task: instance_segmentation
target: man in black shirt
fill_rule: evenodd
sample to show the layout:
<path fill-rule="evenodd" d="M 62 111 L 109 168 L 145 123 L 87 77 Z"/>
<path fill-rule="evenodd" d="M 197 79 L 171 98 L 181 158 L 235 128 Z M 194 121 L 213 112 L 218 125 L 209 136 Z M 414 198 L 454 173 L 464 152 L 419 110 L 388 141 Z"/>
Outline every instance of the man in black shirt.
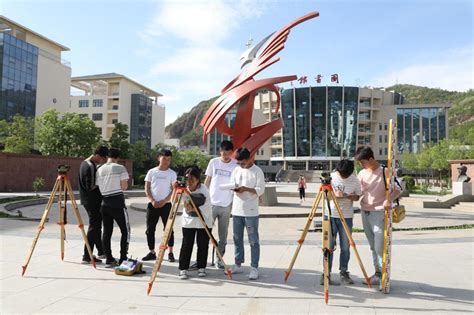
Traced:
<path fill-rule="evenodd" d="M 87 233 L 88 241 L 93 252 L 95 244 L 100 258 L 104 253 L 103 246 L 101 241 L 102 227 L 102 216 L 100 211 L 102 199 L 102 196 L 98 186 L 96 184 L 96 176 L 98 165 L 106 163 L 109 151 L 106 146 L 98 146 L 93 155 L 82 162 L 80 166 L 79 175 L 80 197 L 81 203 L 85 208 L 89 217 L 89 225 Z M 84 263 L 90 263 L 91 259 L 89 256 L 86 246 L 84 246 L 84 253 L 82 261 Z M 94 257 L 95 263 L 103 263 L 100 259 Z"/>

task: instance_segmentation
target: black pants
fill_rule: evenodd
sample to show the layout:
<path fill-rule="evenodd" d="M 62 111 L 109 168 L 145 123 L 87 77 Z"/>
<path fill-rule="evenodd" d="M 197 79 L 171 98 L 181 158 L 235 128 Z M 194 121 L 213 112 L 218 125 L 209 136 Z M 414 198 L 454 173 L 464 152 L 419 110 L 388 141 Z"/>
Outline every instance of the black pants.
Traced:
<path fill-rule="evenodd" d="M 299 193 L 300 199 L 304 199 L 305 197 L 305 188 L 299 188 Z"/>
<path fill-rule="evenodd" d="M 103 204 L 101 207 L 102 218 L 103 218 L 104 229 L 102 241 L 105 253 L 108 261 L 113 259 L 111 248 L 111 240 L 114 224 L 114 220 L 119 227 L 121 232 L 120 253 L 120 258 L 124 259 L 127 257 L 129 244 L 130 240 L 130 228 L 128 214 L 126 207 L 118 208 L 112 208 L 107 206 Z"/>
<path fill-rule="evenodd" d="M 156 227 L 160 217 L 161 217 L 163 225 L 163 229 L 164 231 L 167 223 L 171 208 L 171 203 L 166 203 L 163 207 L 159 208 L 154 208 L 150 202 L 147 207 L 146 220 L 146 227 L 147 225 L 146 234 L 148 246 L 150 250 L 155 250 L 155 235 Z M 169 248 L 174 246 L 174 232 L 172 229 L 171 234 L 168 243 Z"/>
<path fill-rule="evenodd" d="M 101 241 L 102 227 L 102 217 L 100 209 L 100 205 L 95 206 L 84 206 L 88 214 L 89 218 L 89 224 L 87 234 L 88 242 L 91 248 L 92 253 L 95 245 L 97 249 L 99 256 L 104 254 L 103 246 Z M 89 254 L 85 245 L 84 246 L 84 258 L 89 260 Z"/>
<path fill-rule="evenodd" d="M 207 265 L 207 261 L 209 245 L 209 237 L 206 232 L 203 228 L 198 229 L 194 228 L 182 228 L 183 237 L 182 244 L 180 252 L 179 261 L 179 270 L 185 270 L 189 269 L 190 262 L 191 256 L 193 250 L 195 235 L 197 242 L 197 268 L 205 268 Z M 211 231 L 211 229 L 208 230 Z"/>

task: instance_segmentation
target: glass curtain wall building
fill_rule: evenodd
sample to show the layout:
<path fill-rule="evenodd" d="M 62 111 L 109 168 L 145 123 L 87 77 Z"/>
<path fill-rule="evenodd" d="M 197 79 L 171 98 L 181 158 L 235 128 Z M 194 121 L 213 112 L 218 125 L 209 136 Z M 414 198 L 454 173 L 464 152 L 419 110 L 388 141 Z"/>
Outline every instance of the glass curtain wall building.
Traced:
<path fill-rule="evenodd" d="M 19 115 L 29 117 L 34 117 L 36 108 L 37 73 L 38 65 L 38 48 L 5 32 L 0 32 L 0 82 L 1 86 L 0 95 L 0 120 L 6 119 L 10 119 L 15 115 Z"/>

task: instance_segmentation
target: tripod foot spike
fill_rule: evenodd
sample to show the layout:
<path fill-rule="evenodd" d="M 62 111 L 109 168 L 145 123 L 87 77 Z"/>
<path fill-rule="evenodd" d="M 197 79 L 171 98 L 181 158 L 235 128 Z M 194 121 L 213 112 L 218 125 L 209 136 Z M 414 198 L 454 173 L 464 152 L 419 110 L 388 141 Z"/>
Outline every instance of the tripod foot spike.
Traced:
<path fill-rule="evenodd" d="M 153 283 L 150 282 L 149 284 L 148 282 L 147 295 L 151 295 L 150 294 L 152 287 Z"/>
<path fill-rule="evenodd" d="M 92 259 L 91 262 L 94 269 L 96 269 L 96 264 L 95 259 Z"/>
<path fill-rule="evenodd" d="M 326 306 L 328 304 L 329 296 L 329 292 L 326 290 L 324 294 L 325 302 Z"/>
<path fill-rule="evenodd" d="M 371 281 L 370 277 L 369 279 L 368 277 L 367 282 L 368 288 L 372 288 Z"/>
<path fill-rule="evenodd" d="M 22 275 L 23 277 L 26 271 L 27 267 L 26 265 L 25 265 L 26 266 L 22 266 Z"/>
<path fill-rule="evenodd" d="M 229 267 L 227 270 L 227 275 L 230 280 L 234 279 L 232 277 L 232 271 Z"/>
<path fill-rule="evenodd" d="M 288 271 L 285 271 L 285 275 L 284 280 L 286 283 L 290 274 Z"/>
<path fill-rule="evenodd" d="M 64 253 L 61 253 L 61 260 L 64 261 Z"/>

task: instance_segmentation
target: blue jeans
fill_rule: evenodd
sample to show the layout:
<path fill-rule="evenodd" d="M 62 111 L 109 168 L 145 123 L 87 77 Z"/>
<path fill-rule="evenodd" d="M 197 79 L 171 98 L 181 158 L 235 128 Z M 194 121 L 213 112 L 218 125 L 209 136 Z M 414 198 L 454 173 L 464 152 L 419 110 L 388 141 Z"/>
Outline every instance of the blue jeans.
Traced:
<path fill-rule="evenodd" d="M 249 242 L 251 249 L 251 267 L 258 268 L 258 266 L 260 255 L 260 249 L 258 229 L 259 220 L 259 216 L 251 217 L 237 216 L 233 216 L 233 239 L 235 247 L 235 265 L 241 265 L 244 261 L 244 250 L 243 237 L 244 227 L 246 228 Z"/>
<path fill-rule="evenodd" d="M 350 257 L 350 248 L 349 239 L 346 234 L 342 223 L 341 219 L 337 218 L 331 218 L 331 232 L 332 236 L 331 241 L 331 250 L 334 250 L 336 243 L 336 238 L 339 233 L 340 258 L 340 266 L 339 268 L 340 272 L 347 272 L 348 268 L 348 264 Z M 353 220 L 352 218 L 345 218 L 349 230 L 352 232 Z M 332 251 L 329 257 L 329 269 L 331 273 L 332 268 L 333 254 Z"/>
<path fill-rule="evenodd" d="M 384 237 L 384 211 L 366 211 L 362 210 L 361 212 L 364 231 L 365 233 L 372 252 L 373 260 L 374 267 L 376 272 L 382 272 L 383 243 Z"/>

